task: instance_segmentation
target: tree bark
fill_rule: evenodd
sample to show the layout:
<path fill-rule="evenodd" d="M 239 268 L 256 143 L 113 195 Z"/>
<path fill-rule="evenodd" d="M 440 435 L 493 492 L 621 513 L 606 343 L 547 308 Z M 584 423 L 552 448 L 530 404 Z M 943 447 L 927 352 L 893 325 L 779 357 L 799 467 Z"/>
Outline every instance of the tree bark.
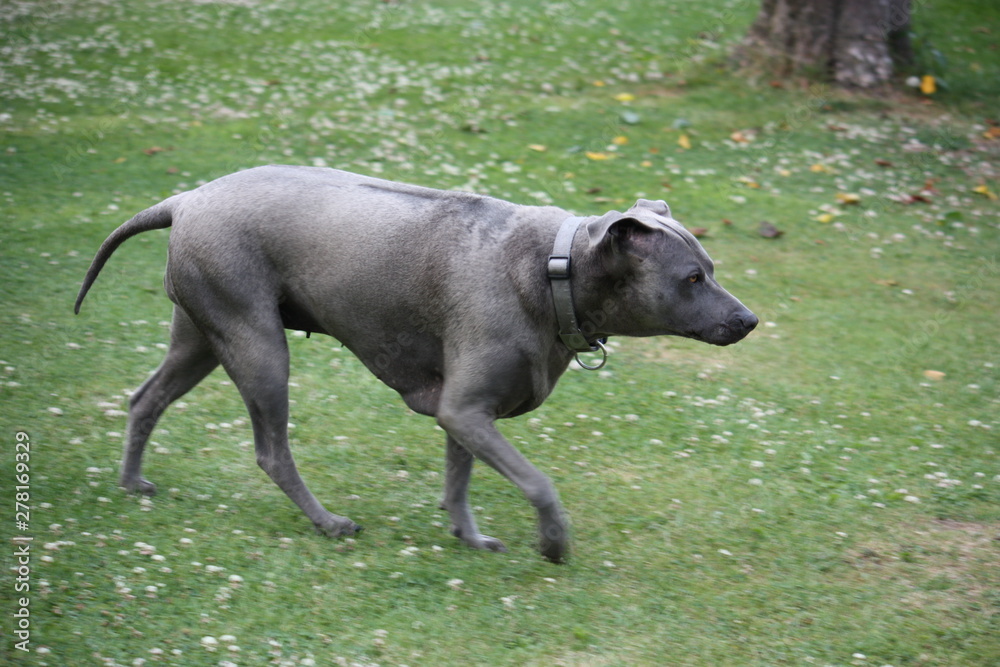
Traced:
<path fill-rule="evenodd" d="M 911 0 L 762 0 L 760 12 L 736 54 L 744 65 L 764 69 L 779 77 L 806 74 L 848 87 L 869 88 L 889 81 L 894 71 L 894 63 L 905 66 L 912 58 L 908 36 Z"/>

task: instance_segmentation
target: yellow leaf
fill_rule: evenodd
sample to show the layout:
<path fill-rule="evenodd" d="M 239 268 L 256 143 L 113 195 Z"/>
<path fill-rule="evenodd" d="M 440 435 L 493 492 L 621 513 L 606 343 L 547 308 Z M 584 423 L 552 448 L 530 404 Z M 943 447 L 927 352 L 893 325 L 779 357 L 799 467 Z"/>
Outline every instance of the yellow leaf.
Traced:
<path fill-rule="evenodd" d="M 645 167 L 650 167 L 654 164 L 651 161 L 647 160 L 640 162 L 640 166 Z"/>
<path fill-rule="evenodd" d="M 636 99 L 634 94 L 629 93 L 620 93 L 615 95 L 614 99 L 620 102 L 628 102 L 632 101 Z"/>
<path fill-rule="evenodd" d="M 530 149 L 539 152 L 544 152 L 548 149 L 545 145 L 539 144 L 531 144 L 527 146 Z"/>
<path fill-rule="evenodd" d="M 749 143 L 752 139 L 746 135 L 741 131 L 735 131 L 730 135 L 730 139 L 735 142 L 740 143 Z"/>
<path fill-rule="evenodd" d="M 687 135 L 682 133 L 679 137 L 677 142 L 680 147 L 684 149 L 690 149 L 691 145 L 690 141 Z"/>
<path fill-rule="evenodd" d="M 823 164 L 819 163 L 810 166 L 810 171 L 816 173 L 830 173 L 830 168 Z"/>
<path fill-rule="evenodd" d="M 936 83 L 935 78 L 931 75 L 925 75 L 921 78 L 920 89 L 923 94 L 930 95 L 936 93 Z"/>
<path fill-rule="evenodd" d="M 935 370 L 926 370 L 922 373 L 926 378 L 931 380 L 938 381 L 942 380 L 946 375 L 944 372 Z"/>
<path fill-rule="evenodd" d="M 599 161 L 612 159 L 614 157 L 607 153 L 601 152 L 588 151 L 584 154 L 591 160 Z"/>
<path fill-rule="evenodd" d="M 825 213 L 820 215 L 815 218 L 819 223 L 827 224 L 834 220 L 834 215 L 829 213 Z"/>
<path fill-rule="evenodd" d="M 860 198 L 857 194 L 851 193 L 840 193 L 838 192 L 835 196 L 838 202 L 843 205 L 855 205 L 860 202 Z"/>
<path fill-rule="evenodd" d="M 783 177 L 787 177 L 791 175 L 793 173 L 789 170 L 785 169 L 781 169 L 778 173 Z"/>
<path fill-rule="evenodd" d="M 1000 139 L 1000 126 L 993 126 L 983 133 L 983 137 L 991 140 L 996 139 Z"/>
<path fill-rule="evenodd" d="M 980 194 L 986 197 L 991 200 L 998 200 L 998 195 L 992 192 L 987 185 L 983 184 L 973 188 L 973 192 Z"/>
<path fill-rule="evenodd" d="M 123 163 L 128 160 L 127 159 L 126 157 L 119 157 L 114 160 L 114 164 L 119 164 Z"/>
<path fill-rule="evenodd" d="M 599 87 L 603 87 L 607 84 L 601 80 L 596 80 L 592 82 L 594 86 Z"/>
<path fill-rule="evenodd" d="M 620 146 L 628 144 L 629 140 L 627 136 L 617 136 L 612 139 L 612 143 L 615 145 Z"/>

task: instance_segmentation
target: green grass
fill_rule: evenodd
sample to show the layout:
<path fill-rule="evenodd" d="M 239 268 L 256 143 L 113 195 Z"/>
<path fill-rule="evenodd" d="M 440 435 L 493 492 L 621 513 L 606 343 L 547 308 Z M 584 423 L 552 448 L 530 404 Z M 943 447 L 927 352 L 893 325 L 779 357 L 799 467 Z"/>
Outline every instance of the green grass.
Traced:
<path fill-rule="evenodd" d="M 1000 350 L 996 331 L 1000 300 L 1000 205 L 974 188 L 1000 192 L 995 170 L 1000 140 L 984 137 L 1000 99 L 996 9 L 959 1 L 920 4 L 914 21 L 926 67 L 949 85 L 930 101 L 905 86 L 870 98 L 728 71 L 724 54 L 752 21 L 755 3 L 464 3 L 196 3 L 148 0 L 25 5 L 29 14 L 5 13 L 1 97 L 0 415 L 5 440 L 4 535 L 14 537 L 14 441 L 19 430 L 31 436 L 31 654 L 13 648 L 14 542 L 3 559 L 3 658 L 31 664 L 320 665 L 984 665 L 1000 663 L 1000 510 Z M 473 553 L 448 535 L 439 499 L 444 437 L 330 339 L 292 337 L 292 445 L 304 477 L 325 504 L 366 526 L 356 541 L 324 539 L 255 465 L 248 419 L 233 385 L 218 371 L 166 413 L 148 451 L 146 472 L 161 491 L 152 501 L 129 497 L 115 485 L 127 396 L 160 361 L 171 307 L 161 286 L 167 233 L 150 233 L 129 242 L 106 267 L 78 317 L 71 314 L 76 290 L 96 247 L 121 221 L 158 200 L 237 169 L 272 163 L 322 164 L 440 188 L 467 188 L 526 204 L 553 203 L 585 216 L 629 205 L 639 196 L 666 199 L 681 222 L 703 228 L 722 283 L 762 317 L 761 328 L 741 344 L 722 350 L 679 339 L 617 340 L 606 372 L 570 371 L 539 411 L 502 425 L 504 433 L 554 480 L 573 519 L 573 560 L 566 566 L 547 565 L 534 551 L 533 511 L 510 484 L 479 466 L 471 489 L 484 531 L 506 540 L 510 554 Z M 765 219 L 785 232 L 776 240 L 757 233 Z M 857 205 L 838 204 L 837 193 L 858 195 Z"/>

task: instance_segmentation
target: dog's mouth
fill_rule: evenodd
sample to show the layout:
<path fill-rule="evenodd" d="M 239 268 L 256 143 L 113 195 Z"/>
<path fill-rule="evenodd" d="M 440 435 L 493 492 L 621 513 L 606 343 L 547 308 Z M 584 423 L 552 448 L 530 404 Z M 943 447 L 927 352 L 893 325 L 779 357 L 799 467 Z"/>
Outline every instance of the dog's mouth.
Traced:
<path fill-rule="evenodd" d="M 735 316 L 727 322 L 718 324 L 708 330 L 688 332 L 682 335 L 696 340 L 718 346 L 727 346 L 738 342 L 745 338 L 758 324 L 758 318 L 748 311 L 747 313 Z"/>

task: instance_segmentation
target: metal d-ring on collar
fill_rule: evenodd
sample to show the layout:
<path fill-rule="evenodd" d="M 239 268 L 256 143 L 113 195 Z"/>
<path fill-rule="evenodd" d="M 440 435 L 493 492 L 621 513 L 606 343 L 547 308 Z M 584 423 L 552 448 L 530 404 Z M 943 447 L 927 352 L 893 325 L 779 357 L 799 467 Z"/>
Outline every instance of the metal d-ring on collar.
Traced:
<path fill-rule="evenodd" d="M 548 274 L 559 327 L 559 337 L 569 350 L 575 353 L 577 363 L 584 369 L 595 370 L 602 368 L 607 360 L 606 338 L 598 339 L 591 343 L 579 328 L 572 300 L 571 281 L 571 246 L 576 234 L 584 219 L 580 217 L 569 217 L 562 223 L 555 240 L 552 251 L 548 259 Z M 588 365 L 579 358 L 580 351 L 602 351 L 603 359 L 596 365 Z"/>

